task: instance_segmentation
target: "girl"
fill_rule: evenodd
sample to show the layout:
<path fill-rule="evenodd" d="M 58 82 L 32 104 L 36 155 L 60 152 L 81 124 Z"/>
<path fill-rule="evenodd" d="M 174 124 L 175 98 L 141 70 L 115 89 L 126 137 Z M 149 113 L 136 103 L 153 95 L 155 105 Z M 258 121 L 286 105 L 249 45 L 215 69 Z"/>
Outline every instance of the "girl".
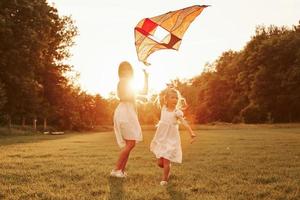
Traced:
<path fill-rule="evenodd" d="M 110 174 L 112 176 L 121 178 L 126 177 L 127 174 L 124 172 L 127 161 L 130 153 L 133 148 L 138 141 L 142 141 L 142 134 L 140 125 L 138 119 L 136 107 L 136 100 L 139 96 L 135 94 L 132 87 L 131 82 L 133 78 L 133 71 L 132 67 L 129 62 L 123 61 L 125 62 L 120 63 L 118 71 L 119 79 L 117 90 L 117 94 L 120 101 L 114 113 L 114 130 L 116 138 L 118 144 L 122 149 L 116 164 L 115 169 L 112 170 Z M 148 91 L 148 75 L 144 69 L 144 88 L 141 94 L 146 95 Z"/>
<path fill-rule="evenodd" d="M 160 102 L 162 106 L 161 114 L 161 118 L 158 124 L 156 132 L 150 146 L 150 150 L 155 154 L 159 167 L 163 168 L 163 176 L 160 185 L 166 185 L 169 177 L 170 167 L 170 162 L 182 163 L 182 157 L 181 142 L 178 127 L 177 121 L 180 121 L 188 130 L 192 139 L 191 142 L 193 142 L 196 136 L 192 130 L 183 117 L 183 112 L 179 109 L 181 100 L 181 98 L 179 102 L 180 94 L 176 89 L 172 88 L 167 88 L 163 93 Z"/>

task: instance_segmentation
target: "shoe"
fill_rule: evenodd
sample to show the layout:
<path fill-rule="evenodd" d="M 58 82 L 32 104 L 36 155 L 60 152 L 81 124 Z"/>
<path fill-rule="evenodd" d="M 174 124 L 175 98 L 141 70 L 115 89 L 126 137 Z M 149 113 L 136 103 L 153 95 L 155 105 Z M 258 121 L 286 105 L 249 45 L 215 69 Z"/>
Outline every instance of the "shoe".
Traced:
<path fill-rule="evenodd" d="M 125 178 L 126 177 L 124 173 L 120 170 L 112 170 L 110 174 L 110 176 L 120 178 Z"/>
<path fill-rule="evenodd" d="M 166 181 L 161 181 L 160 184 L 162 186 L 164 186 L 168 184 L 168 182 Z"/>
<path fill-rule="evenodd" d="M 129 176 L 128 175 L 127 173 L 123 171 L 124 172 L 122 172 L 125 177 Z"/>

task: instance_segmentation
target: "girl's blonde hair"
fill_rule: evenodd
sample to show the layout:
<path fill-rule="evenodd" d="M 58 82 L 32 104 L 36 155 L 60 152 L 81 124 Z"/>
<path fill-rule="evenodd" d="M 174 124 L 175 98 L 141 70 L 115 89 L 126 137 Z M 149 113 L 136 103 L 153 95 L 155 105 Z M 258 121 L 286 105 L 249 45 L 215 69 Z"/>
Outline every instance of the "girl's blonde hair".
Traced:
<path fill-rule="evenodd" d="M 157 100 L 157 104 L 158 104 L 160 108 L 167 105 L 167 99 L 171 93 L 176 93 L 178 98 L 178 102 L 176 106 L 176 109 L 185 109 L 187 105 L 186 102 L 185 98 L 183 98 L 178 90 L 173 87 L 168 86 L 168 88 L 167 88 L 160 92 L 160 93 Z"/>

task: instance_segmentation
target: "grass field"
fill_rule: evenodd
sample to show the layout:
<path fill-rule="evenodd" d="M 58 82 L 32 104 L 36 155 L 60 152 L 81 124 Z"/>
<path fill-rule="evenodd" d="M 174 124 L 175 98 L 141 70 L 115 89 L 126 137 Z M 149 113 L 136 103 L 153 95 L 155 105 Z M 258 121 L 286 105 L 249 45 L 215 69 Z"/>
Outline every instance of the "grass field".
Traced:
<path fill-rule="evenodd" d="M 134 199 L 138 200 L 147 199 L 157 200 L 161 199 L 222 200 L 230 199 L 234 200 L 273 199 L 283 200 L 300 199 L 300 126 L 289 127 L 248 126 L 250 127 L 204 128 L 197 129 L 198 137 L 194 144 L 190 145 L 188 141 L 188 134 L 182 130 L 183 164 L 173 164 L 171 170 L 172 175 L 168 187 L 163 187 L 159 185 L 161 174 L 160 170 L 155 164 L 155 158 L 149 150 L 149 144 L 153 135 L 154 131 L 144 131 L 144 141 L 138 144 L 131 154 L 127 169 L 129 176 L 125 179 L 118 179 L 109 177 L 109 173 L 116 161 L 119 151 L 112 132 L 74 134 L 58 135 L 0 136 L 0 199 L 84 199 L 88 200 L 95 199 Z"/>

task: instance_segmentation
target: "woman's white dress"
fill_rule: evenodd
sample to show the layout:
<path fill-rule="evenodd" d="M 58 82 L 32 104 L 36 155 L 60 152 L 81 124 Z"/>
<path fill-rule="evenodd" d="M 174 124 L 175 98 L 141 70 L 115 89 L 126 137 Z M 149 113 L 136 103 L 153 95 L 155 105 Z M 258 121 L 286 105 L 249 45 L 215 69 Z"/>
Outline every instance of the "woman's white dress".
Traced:
<path fill-rule="evenodd" d="M 134 102 L 120 102 L 116 109 L 114 113 L 114 130 L 116 137 L 117 142 L 120 147 L 121 148 L 125 146 L 125 140 L 123 139 L 130 140 L 135 140 L 136 142 L 144 140 L 143 139 L 142 134 L 141 127 L 139 123 L 135 105 Z"/>
<path fill-rule="evenodd" d="M 178 118 L 183 118 L 183 112 L 180 110 L 176 109 L 172 112 L 168 111 L 166 107 L 164 106 L 161 111 L 161 118 L 157 126 L 157 129 L 154 137 L 150 145 L 150 150 L 155 154 L 156 158 L 160 158 L 162 157 L 167 159 L 171 161 L 172 162 L 181 163 L 182 161 L 182 156 L 181 141 L 179 132 L 178 123 L 177 122 Z"/>

